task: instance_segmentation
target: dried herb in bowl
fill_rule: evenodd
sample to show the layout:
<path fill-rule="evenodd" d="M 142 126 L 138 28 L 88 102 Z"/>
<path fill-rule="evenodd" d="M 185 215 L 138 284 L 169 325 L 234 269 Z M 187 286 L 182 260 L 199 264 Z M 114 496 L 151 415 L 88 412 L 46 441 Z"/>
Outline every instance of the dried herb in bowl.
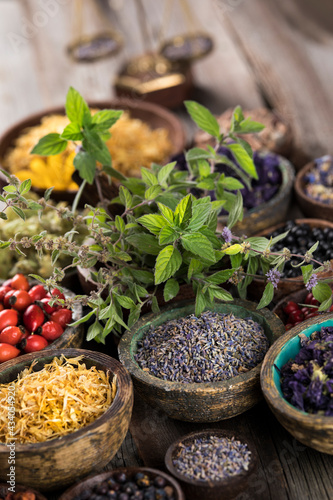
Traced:
<path fill-rule="evenodd" d="M 329 416 L 333 416 L 333 327 L 329 326 L 315 331 L 308 337 L 303 334 L 299 334 L 301 348 L 294 360 L 289 360 L 280 370 L 282 392 L 287 401 L 297 408 L 308 413 Z"/>

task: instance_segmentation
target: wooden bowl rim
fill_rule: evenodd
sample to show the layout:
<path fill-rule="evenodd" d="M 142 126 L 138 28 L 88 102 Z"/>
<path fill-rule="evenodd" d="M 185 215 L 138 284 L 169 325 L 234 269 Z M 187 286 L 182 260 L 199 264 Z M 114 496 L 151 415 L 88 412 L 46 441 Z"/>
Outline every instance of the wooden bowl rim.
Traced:
<path fill-rule="evenodd" d="M 116 395 L 110 406 L 103 415 L 99 417 L 93 422 L 86 426 L 65 436 L 47 441 L 36 443 L 16 444 L 16 452 L 25 452 L 30 453 L 34 451 L 43 452 L 48 452 L 62 446 L 65 440 L 68 445 L 80 439 L 87 434 L 111 420 L 116 413 L 123 408 L 132 397 L 133 389 L 132 383 L 130 375 L 124 366 L 117 360 L 101 352 L 82 349 L 71 348 L 53 349 L 46 351 L 42 350 L 37 352 L 27 354 L 1 364 L 0 369 L 0 379 L 3 372 L 8 370 L 13 367 L 23 365 L 17 371 L 23 370 L 25 366 L 30 366 L 33 361 L 37 359 L 44 358 L 49 362 L 53 358 L 63 355 L 68 358 L 83 355 L 83 360 L 88 359 L 103 365 L 103 371 L 110 371 L 117 376 L 117 390 Z M 4 443 L 0 443 L 0 452 L 8 453 L 8 449 Z M 124 390 L 128 388 L 131 390 Z"/>
<path fill-rule="evenodd" d="M 314 199 L 306 194 L 303 189 L 304 179 L 305 175 L 313 168 L 315 167 L 315 161 L 311 161 L 299 170 L 296 176 L 295 180 L 294 187 L 296 194 L 303 202 L 313 206 L 317 208 L 320 208 L 331 211 L 333 215 L 333 204 L 326 204 Z M 332 162 L 333 160 L 333 156 L 331 156 Z M 329 154 L 324 156 L 330 156 Z"/>
<path fill-rule="evenodd" d="M 244 210 L 244 218 L 260 212 L 264 212 L 275 207 L 278 208 L 283 199 L 287 197 L 291 194 L 293 187 L 295 176 L 295 168 L 291 162 L 287 159 L 279 154 L 273 153 L 267 150 L 262 150 L 261 153 L 266 154 L 273 154 L 279 158 L 279 167 L 281 171 L 282 175 L 282 181 L 280 186 L 277 192 L 269 201 L 262 203 L 256 207 L 248 210 Z M 227 216 L 224 215 L 219 217 L 219 221 L 222 222 L 227 220 Z"/>
<path fill-rule="evenodd" d="M 262 364 L 260 378 L 261 388 L 265 398 L 269 404 L 277 411 L 295 420 L 301 420 L 305 424 L 322 428 L 327 426 L 332 428 L 333 424 L 333 417 L 328 416 L 316 415 L 310 414 L 298 409 L 281 396 L 274 382 L 273 373 L 275 359 L 289 341 L 308 328 L 317 323 L 319 328 L 329 320 L 333 320 L 333 313 L 328 313 L 321 319 L 317 316 L 304 321 L 300 324 L 293 327 L 278 339 L 268 350 Z"/>
<path fill-rule="evenodd" d="M 203 430 L 191 432 L 175 440 L 168 448 L 165 457 L 165 464 L 169 472 L 179 480 L 191 485 L 203 488 L 211 488 L 218 489 L 227 487 L 229 488 L 236 487 L 240 481 L 247 479 L 256 469 L 258 462 L 258 455 L 252 440 L 237 431 L 235 432 L 218 428 L 208 428 Z M 188 443 L 192 441 L 196 438 L 203 438 L 208 436 L 226 437 L 229 438 L 233 437 L 242 443 L 247 445 L 251 453 L 251 459 L 248 470 L 244 470 L 239 474 L 218 480 L 201 481 L 196 479 L 192 479 L 180 473 L 173 464 L 172 460 L 174 454 L 181 443 Z"/>
<path fill-rule="evenodd" d="M 298 218 L 293 220 L 297 225 L 304 223 L 309 225 L 313 224 L 313 227 L 320 227 L 314 224 L 320 224 L 333 229 L 333 222 L 324 219 L 312 218 Z M 287 220 L 264 230 L 254 235 L 253 237 L 261 237 L 261 236 L 265 237 L 276 230 L 286 225 Z M 300 277 L 282 278 L 278 281 L 287 284 L 290 283 L 303 283 L 303 279 L 300 275 Z M 325 276 L 332 276 L 333 272 L 323 273 L 318 273 L 318 275 L 322 277 Z M 263 282 L 267 279 L 263 276 L 261 277 L 257 277 L 252 281 L 258 281 Z M 331 259 L 331 264 L 333 264 L 333 259 Z"/>
<path fill-rule="evenodd" d="M 186 309 L 191 305 L 194 313 L 194 305 L 193 301 L 182 301 L 177 304 L 174 304 L 161 308 L 159 314 L 151 313 L 145 314 L 136 324 L 134 330 L 125 332 L 121 338 L 118 347 L 118 353 L 120 361 L 127 369 L 133 377 L 144 383 L 159 389 L 175 392 L 192 394 L 198 392 L 202 393 L 227 392 L 236 385 L 243 382 L 247 382 L 259 375 L 262 362 L 250 370 L 246 372 L 226 380 L 214 382 L 186 383 L 160 379 L 141 369 L 138 364 L 133 358 L 132 348 L 136 341 L 135 339 L 139 331 L 158 316 L 176 309 Z M 272 344 L 286 331 L 283 323 L 279 317 L 266 308 L 259 310 L 256 309 L 257 304 L 252 302 L 241 299 L 234 299 L 232 303 L 216 303 L 217 310 L 222 306 L 233 306 L 240 307 L 247 310 L 252 317 L 254 312 L 254 314 L 262 317 L 265 323 L 270 327 L 272 334 Z M 209 311 L 209 308 L 204 309 Z"/>
<path fill-rule="evenodd" d="M 154 468 L 148 467 L 121 467 L 105 472 L 89 476 L 79 483 L 75 484 L 69 488 L 60 496 L 58 500 L 71 500 L 76 494 L 80 492 L 83 487 L 87 485 L 89 488 L 94 486 L 108 479 L 114 475 L 120 472 L 125 472 L 131 475 L 138 472 L 141 472 L 157 476 L 161 476 L 165 479 L 172 485 L 175 490 L 177 494 L 176 500 L 185 500 L 184 494 L 179 484 L 172 476 L 165 472 Z"/>

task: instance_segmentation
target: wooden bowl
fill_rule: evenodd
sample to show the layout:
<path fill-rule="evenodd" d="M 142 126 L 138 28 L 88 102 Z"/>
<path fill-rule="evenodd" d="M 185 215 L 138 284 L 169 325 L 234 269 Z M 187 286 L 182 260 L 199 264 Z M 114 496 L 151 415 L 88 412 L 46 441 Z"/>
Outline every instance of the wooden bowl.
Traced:
<path fill-rule="evenodd" d="M 48 345 L 44 350 L 56 349 L 69 348 L 80 348 L 83 342 L 84 338 L 84 326 L 85 325 L 81 324 L 76 326 L 67 326 L 61 336 Z M 82 305 L 79 303 L 75 303 L 72 309 L 72 322 L 76 321 L 82 317 Z M 62 287 L 65 297 L 70 298 L 75 296 L 75 294 L 66 288 Z M 29 283 L 32 285 L 38 284 L 37 280 Z M 4 281 L 0 280 L 0 285 Z"/>
<path fill-rule="evenodd" d="M 118 99 L 111 101 L 93 101 L 88 103 L 91 108 L 106 109 L 122 109 L 128 111 L 131 117 L 141 120 L 149 125 L 153 129 L 160 128 L 164 128 L 168 131 L 170 140 L 173 146 L 172 154 L 180 153 L 185 148 L 185 134 L 182 124 L 176 115 L 159 105 L 138 100 L 128 99 Z M 45 116 L 55 114 L 65 114 L 65 107 L 59 106 L 33 114 L 11 126 L 3 135 L 0 140 L 0 165 L 8 150 L 15 146 L 15 141 L 22 133 L 27 128 L 35 126 L 41 123 L 41 119 Z M 63 201 L 72 202 L 77 191 L 54 190 L 51 197 L 56 201 Z M 7 184 L 7 179 L 0 171 L 0 189 Z M 86 198 L 84 202 L 91 204 L 91 194 L 88 189 Z M 44 190 L 33 188 L 40 196 L 43 196 Z"/>
<path fill-rule="evenodd" d="M 226 500 L 234 498 L 247 487 L 248 481 L 258 465 L 258 456 L 255 448 L 252 442 L 245 437 L 238 434 L 236 435 L 231 431 L 219 429 L 208 429 L 191 433 L 180 438 L 170 445 L 165 456 L 165 463 L 168 470 L 180 483 L 184 491 L 187 498 L 193 500 Z M 246 444 L 251 452 L 251 459 L 248 470 L 234 476 L 216 481 L 202 481 L 188 478 L 179 472 L 173 463 L 173 459 L 177 457 L 180 445 L 188 446 L 196 439 L 204 439 L 210 436 L 213 436 L 230 438 L 234 437 L 241 442 Z"/>
<path fill-rule="evenodd" d="M 35 496 L 36 500 L 47 500 L 45 496 L 44 496 L 39 492 L 33 489 L 23 485 L 15 484 L 14 489 L 15 487 L 15 493 L 32 492 Z M 8 483 L 0 483 L 0 498 L 5 498 L 5 497 L 8 493 L 12 493 L 8 488 L 12 486 Z"/>
<path fill-rule="evenodd" d="M 314 331 L 319 329 L 323 326 L 333 326 L 333 313 L 323 315 L 323 317 L 319 316 L 307 320 L 301 324 L 295 326 L 282 336 L 277 341 L 268 351 L 262 364 L 261 375 L 261 387 L 265 398 L 272 411 L 281 424 L 291 434 L 300 442 L 323 453 L 333 454 L 333 417 L 321 416 L 309 414 L 298 409 L 291 405 L 282 395 L 279 374 L 275 366 L 280 368 L 288 361 L 296 356 L 300 349 L 298 334 L 303 333 L 308 336 Z"/>
<path fill-rule="evenodd" d="M 320 219 L 325 219 L 329 221 L 333 221 L 333 202 L 330 204 L 325 204 L 314 199 L 307 195 L 305 191 L 306 181 L 306 176 L 315 166 L 315 162 L 313 161 L 304 166 L 301 170 L 297 173 L 294 186 L 296 197 L 297 202 L 303 213 L 307 216 Z"/>
<path fill-rule="evenodd" d="M 272 197 L 269 201 L 249 210 L 244 210 L 244 216 L 242 221 L 237 222 L 233 229 L 234 233 L 239 235 L 246 234 L 248 237 L 266 229 L 270 226 L 277 224 L 287 219 L 292 194 L 294 179 L 294 168 L 290 162 L 284 158 L 280 156 L 280 168 L 282 175 L 282 183 L 276 195 Z M 228 216 L 220 216 L 218 228 L 222 229 L 227 223 Z"/>
<path fill-rule="evenodd" d="M 278 288 L 275 289 L 273 302 L 276 303 L 281 299 L 282 299 L 289 294 L 305 288 L 304 282 L 301 273 L 299 277 L 287 278 L 281 278 L 279 281 Z M 248 297 L 252 300 L 259 301 L 263 293 L 267 280 L 265 276 L 261 278 L 255 278 L 248 287 Z M 295 223 L 299 225 L 304 223 L 308 224 L 311 228 L 317 227 L 322 228 L 328 227 L 333 229 L 333 223 L 319 219 L 295 219 Z M 281 223 L 256 234 L 255 236 L 260 236 L 269 237 L 274 231 L 283 227 L 286 223 Z M 321 278 L 325 278 L 333 277 L 333 272 L 327 272 L 325 273 L 320 273 L 317 275 Z M 333 260 L 331 262 L 333 265 Z"/>
<path fill-rule="evenodd" d="M 62 494 L 59 500 L 71 500 L 80 494 L 109 479 L 114 477 L 116 474 L 125 472 L 129 476 L 133 477 L 136 473 L 141 472 L 147 475 L 151 480 L 157 476 L 163 477 L 166 481 L 174 490 L 174 500 L 185 500 L 184 495 L 177 481 L 169 475 L 159 470 L 145 467 L 132 467 L 130 468 L 120 468 L 87 478 L 82 482 L 73 486 Z"/>
<path fill-rule="evenodd" d="M 118 347 L 119 359 L 132 375 L 135 387 L 142 398 L 152 406 L 163 410 L 169 417 L 185 421 L 196 422 L 214 422 L 232 417 L 242 413 L 256 404 L 262 398 L 259 385 L 260 364 L 247 372 L 239 375 L 228 380 L 211 383 L 186 383 L 166 381 L 153 376 L 140 368 L 134 358 L 137 348 L 137 343 L 151 326 L 156 327 L 169 320 L 184 317 L 195 312 L 194 301 L 180 303 L 163 308 L 158 315 L 150 314 L 145 315 L 136 325 L 134 330 L 125 333 L 121 339 Z M 245 318 L 249 316 L 262 325 L 271 345 L 285 330 L 282 321 L 267 309 L 256 311 L 256 304 L 237 299 L 232 303 L 228 304 L 220 303 L 215 305 L 212 310 L 223 313 L 233 313 L 237 316 Z"/>
<path fill-rule="evenodd" d="M 15 451 L 15 468 L 16 480 L 21 483 L 42 490 L 50 490 L 63 487 L 94 471 L 100 471 L 113 457 L 121 445 L 126 435 L 130 421 L 133 403 L 133 391 L 132 384 L 129 374 L 119 362 L 104 354 L 87 350 L 73 349 L 59 349 L 46 352 L 42 351 L 25 355 L 16 359 L 3 363 L 0 367 L 0 384 L 9 383 L 14 380 L 22 370 L 36 360 L 35 370 L 41 369 L 45 363 L 51 362 L 54 357 L 64 355 L 68 357 L 82 356 L 88 368 L 94 365 L 99 369 L 113 373 L 117 378 L 117 391 L 116 396 L 109 409 L 94 422 L 79 430 L 63 437 L 41 443 L 25 444 L 16 444 Z M 0 443 L 0 480 L 6 480 L 9 470 L 7 445 Z"/>

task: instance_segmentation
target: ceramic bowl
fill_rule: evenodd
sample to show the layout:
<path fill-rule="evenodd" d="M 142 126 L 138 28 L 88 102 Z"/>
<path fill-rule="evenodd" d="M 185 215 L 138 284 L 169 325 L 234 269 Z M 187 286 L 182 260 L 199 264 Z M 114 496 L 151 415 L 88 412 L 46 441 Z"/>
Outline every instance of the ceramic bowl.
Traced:
<path fill-rule="evenodd" d="M 233 229 L 233 233 L 240 235 L 246 234 L 247 236 L 251 236 L 283 221 L 287 218 L 292 195 L 294 180 L 294 168 L 289 161 L 282 157 L 280 157 L 280 168 L 282 175 L 282 182 L 280 188 L 275 196 L 272 197 L 269 201 L 249 210 L 244 211 L 244 216 L 242 221 L 237 222 Z M 228 216 L 219 216 L 219 229 L 228 224 L 227 223 Z"/>
<path fill-rule="evenodd" d="M 300 270 L 300 276 L 289 278 L 281 278 L 279 281 L 278 288 L 275 289 L 273 301 L 276 303 L 287 295 L 289 294 L 305 288 L 304 282 Z M 266 283 L 266 276 L 261 278 L 254 278 L 248 288 L 248 297 L 252 300 L 259 301 L 263 293 Z M 316 227 L 321 229 L 328 227 L 333 229 L 333 221 L 332 223 L 325 220 L 317 219 L 296 219 L 294 223 L 299 224 L 307 223 L 312 228 Z M 281 223 L 263 231 L 255 234 L 255 236 L 263 236 L 269 238 L 272 233 L 278 229 L 284 227 L 285 223 Z M 331 271 L 326 273 L 319 273 L 320 278 L 333 278 L 333 272 Z M 333 261 L 331 261 L 332 265 Z"/>
<path fill-rule="evenodd" d="M 316 218 L 325 219 L 329 221 L 333 221 L 333 203 L 329 204 L 325 204 L 314 199 L 307 195 L 305 191 L 306 181 L 306 177 L 309 172 L 315 167 L 315 162 L 310 162 L 303 167 L 297 174 L 295 181 L 294 188 L 297 202 L 303 213 L 307 216 Z"/>
<path fill-rule="evenodd" d="M 183 317 L 193 313 L 195 309 L 194 301 L 171 305 L 162 309 L 159 314 L 148 314 L 142 317 L 133 330 L 125 333 L 121 339 L 118 347 L 119 359 L 132 375 L 134 386 L 142 398 L 150 405 L 164 411 L 169 417 L 185 421 L 198 422 L 213 422 L 233 417 L 249 409 L 257 403 L 262 397 L 259 385 L 260 364 L 249 371 L 227 380 L 213 383 L 186 383 L 167 381 L 160 379 L 141 369 L 134 358 L 137 350 L 137 343 L 151 326 L 156 327 L 169 320 Z M 245 318 L 250 317 L 262 325 L 271 345 L 285 330 L 282 321 L 267 309 L 256 311 L 256 304 L 238 299 L 228 305 L 220 303 L 215 305 L 213 310 L 222 313 L 232 313 L 236 316 Z"/>
<path fill-rule="evenodd" d="M 36 360 L 35 370 L 42 369 L 45 364 L 51 362 L 54 357 L 64 355 L 68 357 L 82 356 L 87 367 L 95 366 L 99 369 L 117 375 L 117 393 L 109 409 L 92 423 L 76 431 L 61 438 L 39 443 L 15 445 L 15 474 L 17 482 L 41 490 L 50 490 L 66 486 L 72 483 L 77 479 L 95 471 L 100 471 L 113 457 L 120 447 L 126 435 L 130 421 L 133 403 L 133 392 L 131 379 L 126 369 L 116 360 L 102 353 L 77 349 L 60 349 L 48 351 L 41 351 L 25 355 L 16 359 L 3 363 L 0 367 L 0 384 L 12 382 L 22 370 Z M 6 480 L 9 472 L 8 453 L 7 445 L 0 443 L 0 480 Z"/>
<path fill-rule="evenodd" d="M 99 101 L 89 102 L 90 108 L 107 109 L 122 109 L 128 111 L 131 117 L 141 120 L 149 125 L 153 129 L 160 128 L 164 128 L 168 131 L 170 140 L 173 146 L 172 154 L 176 154 L 182 151 L 185 146 L 185 136 L 183 127 L 176 115 L 159 105 L 131 99 L 118 99 L 111 101 Z M 15 141 L 23 132 L 26 129 L 40 124 L 41 120 L 45 116 L 55 114 L 65 114 L 65 107 L 55 107 L 50 109 L 31 115 L 10 127 L 2 136 L 0 140 L 0 165 L 9 148 L 14 147 Z M 65 201 L 72 202 L 77 191 L 68 191 L 54 190 L 51 197 L 56 201 Z M 91 189 L 86 191 L 84 202 L 92 204 Z M 7 182 L 5 177 L 0 171 L 0 190 Z M 45 190 L 34 189 L 39 195 L 43 195 Z M 103 193 L 104 197 L 108 193 Z M 117 194 L 109 191 L 116 196 Z"/>
<path fill-rule="evenodd" d="M 182 437 L 171 444 L 167 451 L 165 458 L 165 463 L 168 470 L 179 482 L 187 497 L 192 500 L 226 500 L 234 498 L 246 488 L 249 479 L 257 467 L 258 461 L 258 456 L 255 447 L 249 439 L 234 432 L 220 429 L 209 429 L 200 431 L 193 432 Z M 210 436 L 216 436 L 219 438 L 230 438 L 234 437 L 242 443 L 246 444 L 251 453 L 251 460 L 248 469 L 243 471 L 239 474 L 217 481 L 203 481 L 189 478 L 180 473 L 174 465 L 173 461 L 178 455 L 180 450 L 180 446 L 188 446 L 196 439 L 205 439 Z"/>
<path fill-rule="evenodd" d="M 301 411 L 290 404 L 283 396 L 281 389 L 280 379 L 278 370 L 288 361 L 295 358 L 300 349 L 298 334 L 302 333 L 308 336 L 313 332 L 319 329 L 323 326 L 333 326 L 333 313 L 329 313 L 322 317 L 314 317 L 292 328 L 279 339 L 268 351 L 262 364 L 261 375 L 261 387 L 265 398 L 270 408 L 283 427 L 299 441 L 305 445 L 324 453 L 333 454 L 333 417 L 314 415 Z"/>
<path fill-rule="evenodd" d="M 121 468 L 90 477 L 72 487 L 63 493 L 59 499 L 60 500 L 72 500 L 84 492 L 88 491 L 94 487 L 116 476 L 120 473 L 124 473 L 132 479 L 137 473 L 142 473 L 148 476 L 151 481 L 158 476 L 162 477 L 165 480 L 166 484 L 172 488 L 174 492 L 173 500 L 185 500 L 184 495 L 177 481 L 169 475 L 159 470 L 145 467 L 132 467 L 130 468 Z"/>

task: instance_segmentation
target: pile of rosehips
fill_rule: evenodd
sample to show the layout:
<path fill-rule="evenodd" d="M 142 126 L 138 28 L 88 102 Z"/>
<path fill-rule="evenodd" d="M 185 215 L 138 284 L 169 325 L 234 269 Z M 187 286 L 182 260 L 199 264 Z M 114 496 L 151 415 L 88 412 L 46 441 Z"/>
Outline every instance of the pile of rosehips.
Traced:
<path fill-rule="evenodd" d="M 307 319 L 314 317 L 320 314 L 318 311 L 319 301 L 316 300 L 310 291 L 305 298 L 305 305 L 298 304 L 293 301 L 288 301 L 286 305 L 283 308 L 284 313 L 287 315 L 286 330 L 288 330 Z M 330 311 L 333 311 L 333 305 L 330 309 Z"/>
<path fill-rule="evenodd" d="M 72 312 L 56 301 L 52 306 L 49 300 L 57 298 L 65 300 L 65 296 L 56 288 L 49 293 L 45 290 L 44 286 L 40 284 L 30 287 L 28 280 L 23 274 L 17 274 L 12 278 L 6 281 L 0 287 L 0 363 L 16 357 L 22 353 L 28 353 L 38 351 L 45 348 L 52 342 L 61 336 L 68 323 L 72 321 Z"/>

